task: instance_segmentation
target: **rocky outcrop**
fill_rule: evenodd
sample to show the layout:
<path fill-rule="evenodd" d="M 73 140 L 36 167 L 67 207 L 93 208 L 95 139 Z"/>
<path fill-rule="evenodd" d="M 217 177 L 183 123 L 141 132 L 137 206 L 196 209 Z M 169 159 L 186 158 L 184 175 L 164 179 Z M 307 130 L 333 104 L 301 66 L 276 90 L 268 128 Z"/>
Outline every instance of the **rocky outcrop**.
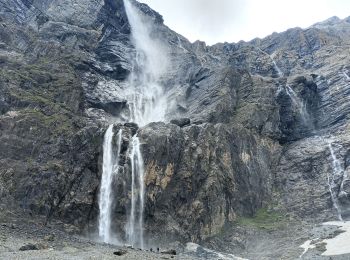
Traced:
<path fill-rule="evenodd" d="M 86 225 L 95 201 L 99 183 L 98 168 L 99 153 L 104 130 L 101 124 L 88 118 L 84 112 L 88 105 L 82 79 L 87 70 L 94 69 L 90 62 L 94 55 L 93 49 L 97 48 L 98 38 L 101 33 L 100 29 L 93 29 L 92 20 L 85 20 L 86 24 L 79 26 L 77 21 L 86 19 L 81 17 L 77 20 L 71 20 L 71 13 L 82 7 L 81 3 L 72 7 L 71 3 L 64 5 L 64 1 L 41 2 L 3 1 L 0 13 L 2 21 L 0 27 L 2 44 L 0 55 L 2 61 L 0 87 L 2 93 L 0 123 L 1 154 L 0 158 L 1 172 L 0 177 L 2 202 L 14 207 L 19 206 L 31 213 L 45 215 L 49 221 L 52 217 L 63 219 L 81 227 Z M 91 9 L 95 19 L 99 20 L 95 9 Z M 62 12 L 49 13 L 56 8 Z M 96 4 L 91 1 L 90 5 Z"/>
<path fill-rule="evenodd" d="M 331 186 L 345 217 L 349 208 L 349 142 L 348 129 L 350 102 L 348 98 L 350 69 L 347 44 L 350 33 L 349 19 L 332 19 L 305 29 L 295 28 L 279 34 L 275 33 L 265 38 L 235 44 L 221 43 L 208 47 L 202 42 L 191 43 L 165 26 L 161 16 L 144 4 L 132 1 L 154 24 L 152 34 L 163 43 L 170 65 L 160 82 L 168 98 L 168 109 L 165 122 L 152 123 L 141 128 L 133 124 L 125 124 L 131 109 L 125 97 L 128 87 L 128 78 L 136 52 L 130 37 L 130 26 L 121 0 L 57 1 L 2 0 L 0 5 L 0 194 L 2 203 L 51 218 L 59 219 L 82 228 L 96 222 L 97 210 L 96 204 L 100 178 L 102 136 L 108 124 L 115 123 L 115 130 L 124 129 L 119 174 L 115 181 L 117 199 L 113 214 L 116 220 L 113 228 L 122 232 L 130 196 L 126 188 L 130 182 L 128 171 L 130 164 L 127 157 L 129 140 L 136 132 L 141 139 L 146 171 L 145 181 L 146 187 L 145 224 L 148 233 L 154 237 L 199 241 L 218 235 L 240 217 L 254 216 L 260 208 L 270 208 L 285 212 L 296 218 L 328 219 L 335 216 L 329 186 L 329 178 L 334 172 L 330 144 L 341 168 Z"/>
<path fill-rule="evenodd" d="M 164 227 L 166 234 L 174 237 L 185 234 L 187 239 L 193 241 L 199 241 L 219 233 L 225 224 L 234 221 L 238 215 L 251 214 L 264 205 L 270 193 L 272 159 L 280 147 L 267 139 L 260 139 L 252 133 L 243 129 L 236 129 L 224 124 L 214 124 L 206 123 L 182 128 L 176 126 L 163 124 L 151 124 L 140 130 L 139 134 L 145 144 L 143 152 L 146 165 L 146 181 L 148 201 L 146 205 L 146 210 L 148 217 L 146 221 L 153 233 L 157 231 L 157 227 Z"/>

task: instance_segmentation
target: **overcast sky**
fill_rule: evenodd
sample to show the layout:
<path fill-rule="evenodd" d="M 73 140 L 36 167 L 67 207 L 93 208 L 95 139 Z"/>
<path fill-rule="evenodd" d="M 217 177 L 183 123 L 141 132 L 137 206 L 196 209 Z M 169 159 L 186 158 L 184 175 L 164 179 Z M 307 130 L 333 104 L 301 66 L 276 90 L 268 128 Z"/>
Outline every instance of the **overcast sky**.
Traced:
<path fill-rule="evenodd" d="M 256 37 L 263 37 L 275 32 L 281 32 L 292 27 L 300 27 L 305 28 L 317 22 L 322 21 L 332 16 L 336 16 L 343 18 L 350 16 L 350 0 L 140 0 L 138 1 L 146 3 L 161 14 L 164 18 L 165 22 L 170 28 L 183 35 L 192 42 L 199 39 L 205 41 L 209 44 L 214 44 L 218 42 L 237 42 L 241 40 L 248 41 Z"/>

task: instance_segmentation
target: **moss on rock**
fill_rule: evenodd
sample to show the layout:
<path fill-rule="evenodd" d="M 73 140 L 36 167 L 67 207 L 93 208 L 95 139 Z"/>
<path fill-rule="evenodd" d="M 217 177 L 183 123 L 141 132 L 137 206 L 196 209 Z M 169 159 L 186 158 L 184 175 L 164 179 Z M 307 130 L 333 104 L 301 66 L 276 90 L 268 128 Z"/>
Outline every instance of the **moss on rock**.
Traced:
<path fill-rule="evenodd" d="M 240 217 L 237 221 L 238 225 L 251 227 L 261 229 L 270 230 L 274 230 L 279 229 L 286 225 L 287 224 L 287 220 L 286 216 L 285 216 L 279 212 L 273 211 L 266 208 L 262 208 L 257 211 L 257 213 L 252 217 Z"/>

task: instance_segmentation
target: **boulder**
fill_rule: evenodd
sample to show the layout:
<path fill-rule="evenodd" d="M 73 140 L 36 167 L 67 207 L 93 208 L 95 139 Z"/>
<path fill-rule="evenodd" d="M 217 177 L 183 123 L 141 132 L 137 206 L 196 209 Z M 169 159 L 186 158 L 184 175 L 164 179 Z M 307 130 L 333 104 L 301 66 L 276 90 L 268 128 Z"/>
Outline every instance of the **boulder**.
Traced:
<path fill-rule="evenodd" d="M 161 251 L 161 254 L 176 255 L 177 254 L 176 250 L 172 249 L 167 250 Z"/>
<path fill-rule="evenodd" d="M 119 250 L 112 253 L 117 256 L 122 256 L 128 253 L 127 252 L 126 250 Z"/>
<path fill-rule="evenodd" d="M 173 124 L 174 124 L 180 127 L 182 127 L 187 126 L 191 124 L 191 120 L 188 118 L 181 118 L 179 119 L 174 119 L 169 122 Z"/>
<path fill-rule="evenodd" d="M 36 244 L 29 243 L 29 244 L 24 245 L 18 249 L 21 251 L 35 250 L 39 250 L 46 249 L 47 247 L 46 245 L 38 243 Z"/>

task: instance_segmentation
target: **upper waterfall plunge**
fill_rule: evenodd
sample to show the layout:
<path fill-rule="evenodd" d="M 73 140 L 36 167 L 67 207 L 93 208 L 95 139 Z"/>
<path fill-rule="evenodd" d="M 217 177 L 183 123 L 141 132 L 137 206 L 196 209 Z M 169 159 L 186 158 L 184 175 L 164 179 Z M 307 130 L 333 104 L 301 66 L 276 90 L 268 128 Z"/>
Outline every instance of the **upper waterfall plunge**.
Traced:
<path fill-rule="evenodd" d="M 271 55 L 265 51 L 258 47 L 257 48 L 258 50 L 265 55 L 267 55 L 271 61 L 273 65 L 274 70 L 277 72 L 278 77 L 283 77 L 284 75 L 284 74 L 281 69 L 277 66 L 277 64 L 272 55 Z"/>
<path fill-rule="evenodd" d="M 279 77 L 283 77 L 284 75 L 284 74 L 281 70 L 277 65 L 274 59 L 272 58 L 271 58 L 275 69 L 277 72 Z"/>
<path fill-rule="evenodd" d="M 114 134 L 113 129 L 113 124 L 108 127 L 108 128 L 105 134 L 103 146 L 103 170 L 102 175 L 100 192 L 99 199 L 99 235 L 103 242 L 108 243 L 112 243 L 111 224 L 111 211 L 113 199 L 112 193 L 113 193 L 112 185 L 114 174 L 118 172 L 119 154 L 120 154 L 122 134 L 122 130 L 119 130 L 118 134 L 118 138 L 117 151 L 116 157 L 114 157 L 113 146 L 113 138 Z"/>
<path fill-rule="evenodd" d="M 293 104 L 299 112 L 301 116 L 303 122 L 305 126 L 311 124 L 311 118 L 307 110 L 306 105 L 298 96 L 292 88 L 288 85 L 286 87 L 286 92 L 292 101 Z"/>
<path fill-rule="evenodd" d="M 135 8 L 129 0 L 124 0 L 125 9 L 131 28 L 131 35 L 136 51 L 136 56 L 133 64 L 133 68 L 129 77 L 129 85 L 126 97 L 129 105 L 130 113 L 130 120 L 141 126 L 143 126 L 151 122 L 164 121 L 167 108 L 167 99 L 165 95 L 163 87 L 160 82 L 162 77 L 167 70 L 168 60 L 164 46 L 154 35 L 152 28 L 154 25 L 152 20 Z"/>

